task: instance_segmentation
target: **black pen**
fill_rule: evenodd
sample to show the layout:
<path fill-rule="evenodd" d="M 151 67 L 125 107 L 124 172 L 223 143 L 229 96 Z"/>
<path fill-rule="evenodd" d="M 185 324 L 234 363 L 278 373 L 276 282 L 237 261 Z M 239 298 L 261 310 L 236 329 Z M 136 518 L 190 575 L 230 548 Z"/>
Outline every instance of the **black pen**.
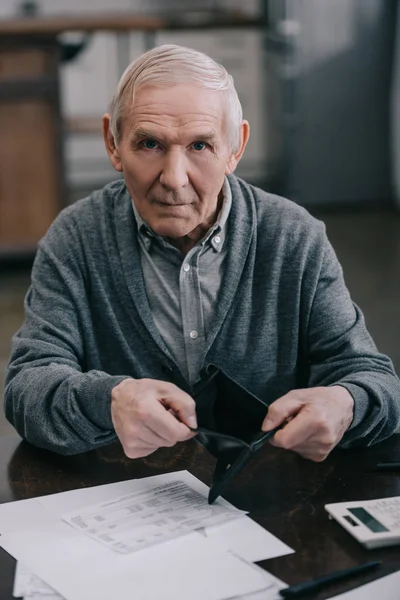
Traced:
<path fill-rule="evenodd" d="M 394 461 L 392 462 L 384 462 L 378 463 L 376 469 L 385 471 L 388 470 L 399 470 L 400 472 L 400 461 Z"/>
<path fill-rule="evenodd" d="M 324 576 L 287 587 L 280 590 L 280 595 L 284 598 L 296 598 L 304 594 L 310 593 L 315 591 L 327 584 L 339 581 L 348 577 L 372 570 L 381 564 L 381 561 L 374 561 L 362 565 L 341 570 L 336 571 Z"/>

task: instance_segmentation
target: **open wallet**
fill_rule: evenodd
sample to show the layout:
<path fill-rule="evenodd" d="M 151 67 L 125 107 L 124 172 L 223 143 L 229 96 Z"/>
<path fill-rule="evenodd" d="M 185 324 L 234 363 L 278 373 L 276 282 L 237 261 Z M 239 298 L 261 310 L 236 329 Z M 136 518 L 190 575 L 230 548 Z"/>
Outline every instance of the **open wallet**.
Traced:
<path fill-rule="evenodd" d="M 193 395 L 196 402 L 196 408 L 198 427 L 191 430 L 197 433 L 196 440 L 210 452 L 217 460 L 212 483 L 207 501 L 212 504 L 255 453 L 276 433 L 280 426 L 268 432 L 261 432 L 261 426 L 268 410 L 268 405 L 227 376 L 224 372 L 213 365 L 208 365 L 200 381 L 194 386 Z"/>

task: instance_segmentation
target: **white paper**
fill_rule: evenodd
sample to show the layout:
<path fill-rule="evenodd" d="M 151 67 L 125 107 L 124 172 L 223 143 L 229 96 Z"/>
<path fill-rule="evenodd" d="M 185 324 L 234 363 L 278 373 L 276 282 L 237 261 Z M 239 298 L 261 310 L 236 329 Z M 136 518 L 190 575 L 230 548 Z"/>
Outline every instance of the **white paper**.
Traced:
<path fill-rule="evenodd" d="M 65 600 L 58 593 L 41 580 L 35 574 L 31 573 L 29 579 L 27 583 L 26 590 L 24 596 L 24 600 Z"/>
<path fill-rule="evenodd" d="M 180 479 L 173 480 L 149 487 L 137 480 L 137 490 L 127 495 L 114 498 L 107 502 L 96 504 L 62 516 L 63 520 L 75 527 L 80 531 L 115 551 L 127 554 L 179 536 L 203 527 L 212 526 L 237 518 L 245 513 L 233 507 L 227 507 L 220 504 L 208 505 L 207 496 Z"/>
<path fill-rule="evenodd" d="M 17 562 L 16 567 L 14 580 L 13 595 L 15 597 L 22 597 L 26 600 L 63 600 L 61 596 L 60 596 L 46 584 L 32 573 L 33 572 L 21 562 Z"/>
<path fill-rule="evenodd" d="M 0 505 L 0 534 L 2 535 L 8 533 L 27 529 L 34 525 L 38 527 L 42 525 L 47 525 L 49 516 L 46 511 L 45 512 L 36 498 L 34 499 L 24 500 L 6 503 Z"/>
<path fill-rule="evenodd" d="M 60 561 L 55 571 L 47 577 L 48 572 L 52 570 L 52 552 L 45 548 L 45 540 L 49 538 L 53 544 L 59 538 L 54 528 L 61 526 L 65 527 L 70 535 L 76 533 L 72 528 L 60 521 L 61 515 L 68 511 L 79 510 L 95 502 L 104 502 L 118 495 L 130 494 L 136 488 L 137 480 L 129 480 L 120 482 L 76 490 L 0 505 L 0 533 L 21 532 L 22 538 L 6 540 L 3 536 L 4 547 L 18 559 L 22 560 L 25 556 L 30 558 L 29 567 L 49 584 L 61 578 L 63 587 L 78 589 L 73 598 L 88 600 L 96 596 L 90 589 L 90 573 L 81 573 L 84 565 L 89 565 L 89 572 L 97 560 L 86 545 L 94 544 L 101 553 L 102 561 L 108 562 L 105 571 L 110 572 L 114 558 L 121 558 L 123 562 L 131 557 L 114 553 L 85 537 L 86 554 L 82 548 L 73 568 L 63 557 L 63 552 L 56 547 L 56 553 L 60 554 Z M 290 549 L 246 516 L 206 530 L 207 535 L 212 531 L 207 541 L 213 541 L 214 551 L 216 546 L 229 548 L 246 560 L 260 560 L 287 553 Z M 150 477 L 145 480 L 150 487 L 156 482 L 168 482 L 178 477 L 203 493 L 207 493 L 209 488 L 185 470 L 160 476 Z M 199 598 L 203 592 L 205 598 L 211 597 L 204 589 L 205 584 L 213 585 L 212 579 L 204 576 L 208 563 L 206 559 L 202 574 L 193 574 L 189 564 L 188 577 L 194 576 L 201 579 L 201 588 Z M 182 587 L 187 598 L 197 598 L 196 590 L 189 589 L 189 581 Z M 249 588 L 245 591 L 238 586 L 230 596 L 247 598 Z M 65 583 L 63 579 L 71 573 L 78 573 L 78 581 Z M 88 584 L 87 591 L 80 592 L 79 585 L 81 576 Z M 29 528 L 30 545 L 24 549 L 24 540 Z M 164 582 L 160 581 L 161 590 L 160 597 L 166 598 Z M 217 502 L 225 506 L 232 506 L 220 497 Z M 176 542 L 167 542 L 161 546 L 176 547 Z M 73 543 L 65 556 L 76 551 Z M 50 553 L 50 563 L 46 565 L 46 555 Z M 259 600 L 253 593 L 248 600 Z M 117 592 L 114 588 L 110 597 L 116 597 Z M 194 533 L 185 537 L 201 537 Z M 41 540 L 37 547 L 35 546 L 37 537 Z M 263 600 L 269 600 L 270 596 L 263 595 Z M 156 548 L 142 551 L 148 553 Z M 149 581 L 154 577 L 150 572 Z M 261 586 L 265 588 L 264 578 Z M 104 570 L 100 565 L 98 571 Z M 177 551 L 182 552 L 180 545 Z M 99 598 L 103 597 L 100 590 Z M 231 572 L 235 571 L 237 563 Z"/>
<path fill-rule="evenodd" d="M 36 591 L 36 589 L 32 589 L 24 596 L 24 600 L 64 600 L 62 596 L 61 596 L 55 592 L 51 592 L 51 593 L 48 592 L 44 593 L 40 591 Z M 41 582 L 40 589 L 41 589 L 43 585 L 46 585 L 42 583 Z"/>
<path fill-rule="evenodd" d="M 261 591 L 256 592 L 249 594 L 236 597 L 231 600 L 283 600 L 279 592 L 280 589 L 287 587 L 287 585 L 283 582 L 257 565 L 253 565 L 253 568 L 258 570 L 262 575 L 264 579 L 265 584 L 265 588 Z"/>
<path fill-rule="evenodd" d="M 265 588 L 265 581 L 262 575 L 240 559 L 214 545 L 212 540 L 206 539 L 195 532 L 133 554 L 123 555 L 116 553 L 60 521 L 57 525 L 53 524 L 47 528 L 33 529 L 5 535 L 0 538 L 0 545 L 15 558 L 28 566 L 34 573 L 68 600 L 108 600 L 120 597 L 133 597 L 137 600 L 176 600 L 180 598 L 195 600 L 218 600 L 248 594 Z"/>
<path fill-rule="evenodd" d="M 14 597 L 21 597 L 25 596 L 26 591 L 28 582 L 31 576 L 31 571 L 25 565 L 20 562 L 17 562 L 14 579 L 13 594 Z"/>
<path fill-rule="evenodd" d="M 383 577 L 372 582 L 358 587 L 345 593 L 334 596 L 332 599 L 339 600 L 375 600 L 379 599 L 386 600 L 399 600 L 400 594 L 400 571 L 399 571 Z"/>
<path fill-rule="evenodd" d="M 271 558 L 288 554 L 294 552 L 291 548 L 248 517 L 246 516 L 212 527 L 208 527 L 204 530 L 206 536 L 245 560 L 251 562 L 257 562 Z"/>
<path fill-rule="evenodd" d="M 21 596 L 24 595 L 24 600 L 65 600 L 26 568 L 19 563 L 17 565 L 15 584 L 18 585 L 17 579 L 20 579 L 21 587 L 16 588 L 22 591 L 22 585 L 26 583 L 27 576 L 29 580 L 28 586 L 25 593 L 20 593 Z M 230 600 L 281 600 L 279 590 L 287 586 L 283 582 L 271 574 L 265 571 L 256 565 L 252 566 L 260 571 L 265 584 L 265 588 L 259 591 L 243 596 L 233 598 Z"/>

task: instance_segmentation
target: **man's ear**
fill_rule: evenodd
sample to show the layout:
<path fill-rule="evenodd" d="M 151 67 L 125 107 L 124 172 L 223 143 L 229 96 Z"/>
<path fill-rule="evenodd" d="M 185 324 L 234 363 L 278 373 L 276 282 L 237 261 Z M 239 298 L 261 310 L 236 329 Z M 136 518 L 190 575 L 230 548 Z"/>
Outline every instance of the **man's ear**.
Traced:
<path fill-rule="evenodd" d="M 243 120 L 240 126 L 239 141 L 239 149 L 232 153 L 227 162 L 225 174 L 228 175 L 234 172 L 238 164 L 241 159 L 247 144 L 250 134 L 250 127 L 248 121 Z"/>
<path fill-rule="evenodd" d="M 121 172 L 123 171 L 122 163 L 120 158 L 119 151 L 116 145 L 114 136 L 111 131 L 110 124 L 110 114 L 104 114 L 102 118 L 102 124 L 103 136 L 108 156 L 112 165 L 116 171 Z"/>

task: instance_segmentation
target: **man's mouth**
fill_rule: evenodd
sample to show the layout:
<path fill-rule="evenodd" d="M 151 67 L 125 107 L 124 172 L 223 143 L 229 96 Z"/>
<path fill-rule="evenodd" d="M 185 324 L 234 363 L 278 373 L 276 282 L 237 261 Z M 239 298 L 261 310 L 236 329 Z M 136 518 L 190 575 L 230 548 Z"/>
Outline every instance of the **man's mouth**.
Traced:
<path fill-rule="evenodd" d="M 172 207 L 176 207 L 187 206 L 191 204 L 191 202 L 178 202 L 180 203 L 174 202 L 169 202 L 158 200 L 156 200 L 156 203 L 163 206 Z"/>

